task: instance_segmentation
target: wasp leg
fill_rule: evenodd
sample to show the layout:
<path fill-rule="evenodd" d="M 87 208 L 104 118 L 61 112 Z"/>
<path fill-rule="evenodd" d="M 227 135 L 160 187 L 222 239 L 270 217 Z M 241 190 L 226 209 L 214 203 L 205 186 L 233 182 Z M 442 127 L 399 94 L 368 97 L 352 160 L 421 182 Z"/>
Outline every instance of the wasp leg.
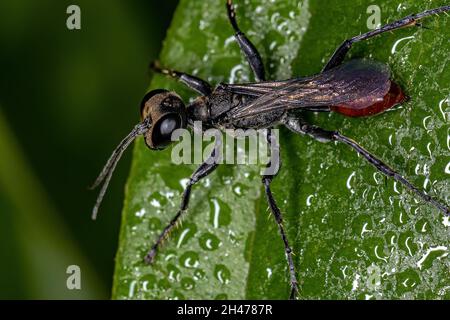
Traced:
<path fill-rule="evenodd" d="M 170 233 L 176 226 L 180 219 L 187 210 L 188 208 L 192 186 L 215 170 L 218 166 L 217 155 L 219 155 L 218 147 L 221 145 L 216 143 L 215 149 L 214 149 L 209 157 L 205 162 L 201 164 L 191 176 L 183 193 L 180 208 L 177 213 L 170 222 L 164 229 L 157 239 L 156 243 L 152 246 L 145 258 L 146 263 L 151 264 L 154 260 L 158 250 L 163 241 L 168 237 Z"/>
<path fill-rule="evenodd" d="M 353 140 L 341 134 L 337 131 L 331 131 L 325 130 L 316 126 L 305 123 L 298 119 L 294 118 L 288 118 L 285 122 L 286 127 L 295 132 L 308 135 L 317 140 L 322 142 L 337 141 L 341 142 L 351 147 L 377 169 L 385 175 L 392 178 L 403 185 L 409 190 L 415 193 L 415 194 L 426 202 L 429 203 L 441 211 L 446 215 L 450 215 L 450 208 L 434 199 L 423 191 L 419 189 L 397 172 L 357 143 Z"/>
<path fill-rule="evenodd" d="M 284 245 L 286 258 L 288 263 L 289 270 L 290 276 L 290 284 L 291 288 L 290 299 L 296 299 L 298 292 L 298 282 L 296 278 L 295 268 L 292 255 L 292 250 L 289 244 L 286 233 L 283 226 L 283 221 L 282 216 L 280 210 L 277 205 L 270 188 L 270 185 L 273 179 L 276 177 L 277 173 L 274 173 L 266 171 L 262 178 L 262 182 L 264 186 L 267 200 L 271 211 L 273 215 L 278 226 L 281 237 Z M 279 152 L 279 145 L 273 137 L 268 129 L 267 139 L 268 143 L 271 147 L 271 153 L 275 152 L 276 161 L 280 161 Z M 267 164 L 267 168 L 271 168 L 271 163 Z M 272 153 L 272 161 L 274 156 Z M 277 167 L 279 169 L 279 163 Z"/>
<path fill-rule="evenodd" d="M 265 75 L 264 66 L 260 55 L 257 49 L 239 28 L 236 19 L 236 14 L 234 6 L 231 0 L 227 0 L 226 4 L 228 15 L 229 20 L 235 32 L 235 38 L 238 43 L 248 62 L 254 74 L 257 81 L 265 81 Z"/>
<path fill-rule="evenodd" d="M 166 75 L 178 80 L 183 83 L 191 89 L 202 95 L 207 96 L 211 94 L 212 88 L 210 84 L 206 81 L 192 75 L 162 67 L 158 64 L 160 63 L 156 61 L 149 66 L 153 71 L 159 73 Z"/>
<path fill-rule="evenodd" d="M 344 41 L 336 50 L 322 71 L 325 71 L 340 65 L 343 61 L 346 55 L 354 43 L 366 40 L 386 32 L 391 31 L 405 27 L 412 26 L 421 26 L 418 21 L 426 17 L 448 11 L 450 11 L 450 6 L 443 6 L 441 7 L 425 11 L 417 14 L 413 14 L 401 19 L 385 25 L 379 28 L 360 35 L 358 35 Z"/>

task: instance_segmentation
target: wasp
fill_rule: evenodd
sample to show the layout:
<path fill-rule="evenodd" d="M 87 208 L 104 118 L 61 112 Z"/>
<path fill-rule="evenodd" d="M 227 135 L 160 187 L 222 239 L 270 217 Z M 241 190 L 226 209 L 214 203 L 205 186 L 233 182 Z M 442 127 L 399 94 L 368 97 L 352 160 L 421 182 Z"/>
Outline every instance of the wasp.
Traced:
<path fill-rule="evenodd" d="M 236 84 L 222 83 L 214 87 L 204 80 L 192 75 L 162 67 L 157 63 L 153 64 L 153 70 L 178 80 L 200 95 L 187 106 L 175 92 L 159 89 L 148 92 L 144 97 L 140 105 L 141 121 L 122 141 L 114 151 L 92 187 L 102 186 L 92 213 L 94 220 L 114 170 L 123 153 L 137 136 L 143 135 L 145 143 L 150 150 L 163 150 L 171 144 L 171 136 L 174 131 L 181 128 L 192 128 L 195 121 L 200 121 L 205 128 L 229 129 L 269 129 L 278 125 L 285 126 L 294 133 L 309 136 L 321 142 L 341 142 L 354 150 L 383 174 L 397 181 L 425 202 L 435 207 L 447 216 L 450 212 L 449 207 L 415 186 L 399 173 L 353 140 L 337 131 L 329 131 L 307 122 L 302 116 L 302 112 L 334 112 L 350 117 L 363 117 L 375 115 L 405 102 L 408 98 L 400 86 L 391 80 L 390 68 L 384 63 L 366 59 L 343 61 L 353 44 L 375 37 L 384 33 L 411 26 L 421 26 L 420 20 L 429 16 L 450 11 L 450 6 L 444 6 L 408 16 L 363 34 L 347 39 L 337 48 L 320 73 L 309 77 L 272 81 L 267 81 L 263 62 L 257 49 L 240 29 L 237 22 L 235 9 L 232 0 L 226 0 L 228 18 L 233 29 L 235 38 L 241 50 L 252 70 L 256 81 L 252 83 Z M 161 244 L 175 227 L 180 219 L 187 211 L 192 187 L 203 178 L 212 173 L 217 167 L 218 146 L 215 145 L 208 159 L 193 172 L 183 192 L 179 210 L 170 222 L 161 233 L 145 257 L 145 261 L 150 264 L 154 261 Z M 275 219 L 284 245 L 290 279 L 290 298 L 296 298 L 298 291 L 298 282 L 292 257 L 293 253 L 283 226 L 283 218 L 271 191 L 271 184 L 277 173 L 265 172 L 262 176 L 262 182 L 269 207 Z M 268 130 L 266 138 L 269 144 L 277 143 Z M 272 152 L 279 152 L 279 146 L 271 147 Z"/>

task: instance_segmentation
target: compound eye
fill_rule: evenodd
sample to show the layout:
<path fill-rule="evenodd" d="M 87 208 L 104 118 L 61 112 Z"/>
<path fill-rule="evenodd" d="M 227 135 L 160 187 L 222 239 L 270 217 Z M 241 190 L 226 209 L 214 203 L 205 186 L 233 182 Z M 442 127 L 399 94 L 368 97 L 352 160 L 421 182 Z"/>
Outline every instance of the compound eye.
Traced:
<path fill-rule="evenodd" d="M 179 127 L 179 118 L 177 117 L 168 117 L 165 119 L 163 119 L 159 127 L 159 134 L 161 138 L 161 139 L 165 140 L 170 139 L 172 133 L 175 129 Z"/>
<path fill-rule="evenodd" d="M 157 122 L 154 128 L 153 127 L 152 143 L 157 149 L 161 149 L 167 147 L 171 142 L 171 135 L 176 129 L 181 128 L 181 119 L 179 115 L 175 114 L 170 114 L 165 116 Z"/>

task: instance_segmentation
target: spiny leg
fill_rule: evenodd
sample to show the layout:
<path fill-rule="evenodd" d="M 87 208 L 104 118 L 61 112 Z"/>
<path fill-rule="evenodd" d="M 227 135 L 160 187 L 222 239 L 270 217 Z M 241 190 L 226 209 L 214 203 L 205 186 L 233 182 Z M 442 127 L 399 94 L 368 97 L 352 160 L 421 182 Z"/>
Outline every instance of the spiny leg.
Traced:
<path fill-rule="evenodd" d="M 270 188 L 270 184 L 277 174 L 280 166 L 280 159 L 279 146 L 276 140 L 269 129 L 267 135 L 267 140 L 271 150 L 271 162 L 267 166 L 267 168 L 272 168 L 272 161 L 278 161 L 276 172 L 270 172 L 266 170 L 263 176 L 262 180 L 265 190 L 266 197 L 271 211 L 273 215 L 278 226 L 281 237 L 284 245 L 286 258 L 288 263 L 290 278 L 290 284 L 291 288 L 290 299 L 295 299 L 298 293 L 298 282 L 296 278 L 295 268 L 292 256 L 292 250 L 288 242 L 287 236 L 283 226 L 283 221 L 281 213 L 277 205 Z"/>
<path fill-rule="evenodd" d="M 362 156 L 378 170 L 388 177 L 390 177 L 404 185 L 407 189 L 415 193 L 415 194 L 426 202 L 431 204 L 446 215 L 450 215 L 450 208 L 434 199 L 419 189 L 397 172 L 361 146 L 351 139 L 341 134 L 337 131 L 328 131 L 313 125 L 308 124 L 295 117 L 290 117 L 285 120 L 286 127 L 297 133 L 306 134 L 317 140 L 322 142 L 335 141 L 341 142 L 349 146 Z"/>
<path fill-rule="evenodd" d="M 208 175 L 216 169 L 218 165 L 218 161 L 216 161 L 220 151 L 218 149 L 220 145 L 216 143 L 215 149 L 214 149 L 209 157 L 205 162 L 201 164 L 191 176 L 185 189 L 183 193 L 180 208 L 177 213 L 170 222 L 164 229 L 157 239 L 156 243 L 152 247 L 146 256 L 145 261 L 149 264 L 153 263 L 158 250 L 163 241 L 168 237 L 172 230 L 176 227 L 177 223 L 186 211 L 188 208 L 190 197 L 191 189 L 193 185 Z"/>
<path fill-rule="evenodd" d="M 336 50 L 322 71 L 325 71 L 340 65 L 343 61 L 346 55 L 354 43 L 366 40 L 386 32 L 391 31 L 405 27 L 412 26 L 419 26 L 418 21 L 426 17 L 444 12 L 450 11 L 450 5 L 441 7 L 425 11 L 417 14 L 413 14 L 401 19 L 385 25 L 379 28 L 360 35 L 358 35 L 344 41 Z"/>
<path fill-rule="evenodd" d="M 264 66 L 260 55 L 257 49 L 239 28 L 236 19 L 236 14 L 234 6 L 231 0 L 227 0 L 226 4 L 229 20 L 235 32 L 235 38 L 238 43 L 248 62 L 254 74 L 257 81 L 265 81 L 265 75 Z"/>
<path fill-rule="evenodd" d="M 194 76 L 185 73 L 170 69 L 161 67 L 157 61 L 155 61 L 149 66 L 153 71 L 169 76 L 183 83 L 191 89 L 202 95 L 207 96 L 211 94 L 212 90 L 211 85 L 206 81 Z"/>

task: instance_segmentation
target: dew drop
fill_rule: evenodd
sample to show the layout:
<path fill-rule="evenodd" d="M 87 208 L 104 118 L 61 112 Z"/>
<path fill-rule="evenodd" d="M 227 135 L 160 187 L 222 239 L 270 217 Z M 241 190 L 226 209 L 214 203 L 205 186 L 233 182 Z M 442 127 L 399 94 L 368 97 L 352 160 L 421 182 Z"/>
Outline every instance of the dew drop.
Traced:
<path fill-rule="evenodd" d="M 306 204 L 308 207 L 311 206 L 312 202 L 312 200 L 314 197 L 314 195 L 312 194 L 308 196 L 306 200 Z"/>
<path fill-rule="evenodd" d="M 414 36 L 407 36 L 409 37 L 402 38 L 396 41 L 393 46 L 391 50 L 391 54 L 394 54 L 398 51 L 396 50 L 398 45 L 402 42 L 409 39 L 413 39 L 416 37 Z"/>
<path fill-rule="evenodd" d="M 199 239 L 199 243 L 201 248 L 208 251 L 213 251 L 219 248 L 222 243 L 221 242 L 219 238 L 213 234 L 209 233 L 204 233 Z"/>
<path fill-rule="evenodd" d="M 173 264 L 169 264 L 167 267 L 167 271 L 168 275 L 167 278 L 172 282 L 178 282 L 180 281 L 181 273 L 179 269 L 175 266 Z"/>
<path fill-rule="evenodd" d="M 195 281 L 193 279 L 186 277 L 181 280 L 181 285 L 183 289 L 187 290 L 191 290 L 195 288 Z"/>
<path fill-rule="evenodd" d="M 351 173 L 347 180 L 346 184 L 348 191 L 349 189 L 351 193 L 354 194 L 355 192 L 352 187 L 351 184 L 353 178 L 355 177 L 356 173 L 355 171 Z"/>
<path fill-rule="evenodd" d="M 447 164 L 444 171 L 445 171 L 446 174 L 450 174 L 450 162 L 448 163 Z"/>
<path fill-rule="evenodd" d="M 192 223 L 183 225 L 184 228 L 183 229 L 181 232 L 177 242 L 177 248 L 179 248 L 183 245 L 187 243 L 192 237 L 194 237 L 197 231 L 197 227 L 194 223 L 190 224 Z"/>
<path fill-rule="evenodd" d="M 191 251 L 189 251 L 185 253 L 180 257 L 180 263 L 183 267 L 188 268 L 197 268 L 199 265 L 199 257 L 198 253 Z"/>
<path fill-rule="evenodd" d="M 143 207 L 142 209 L 136 212 L 135 215 L 137 217 L 143 217 L 145 215 L 146 211 Z"/>
<path fill-rule="evenodd" d="M 163 291 L 168 290 L 171 286 L 171 285 L 168 279 L 166 278 L 162 278 L 164 279 L 161 279 L 158 283 L 157 287 L 161 290 Z"/>
<path fill-rule="evenodd" d="M 220 283 L 224 284 L 228 284 L 231 276 L 231 274 L 228 268 L 225 266 L 221 264 L 220 265 L 216 265 L 215 268 L 214 272 L 215 276 L 219 281 Z"/>
<path fill-rule="evenodd" d="M 212 198 L 211 200 L 210 198 L 210 221 L 214 228 L 217 228 L 229 225 L 231 222 L 231 210 L 229 206 L 221 200 L 216 198 Z"/>
<path fill-rule="evenodd" d="M 236 183 L 233 187 L 233 192 L 239 197 L 241 197 L 245 195 L 245 191 L 249 190 L 248 189 L 248 187 L 241 183 Z"/>
<path fill-rule="evenodd" d="M 165 196 L 159 192 L 154 192 L 148 197 L 148 201 L 153 207 L 157 208 L 161 208 L 161 207 L 166 205 L 168 201 L 166 196 Z"/>
<path fill-rule="evenodd" d="M 156 286 L 157 280 L 155 275 L 151 274 L 149 274 L 142 276 L 139 280 L 139 281 L 142 285 L 142 290 L 144 291 L 148 291 L 154 289 Z"/>
<path fill-rule="evenodd" d="M 205 276 L 205 272 L 201 269 L 196 269 L 194 272 L 193 279 L 196 281 L 203 279 Z"/>
<path fill-rule="evenodd" d="M 174 300 L 185 300 L 185 299 L 184 295 L 177 291 L 175 291 L 172 298 Z"/>
<path fill-rule="evenodd" d="M 431 264 L 433 260 L 438 259 L 440 259 L 447 256 L 448 252 L 447 253 L 448 248 L 445 246 L 435 246 L 437 247 L 433 247 L 429 248 L 419 261 L 416 263 L 417 267 L 421 270 L 423 268 L 424 264 L 427 260 L 431 260 L 430 263 Z"/>

